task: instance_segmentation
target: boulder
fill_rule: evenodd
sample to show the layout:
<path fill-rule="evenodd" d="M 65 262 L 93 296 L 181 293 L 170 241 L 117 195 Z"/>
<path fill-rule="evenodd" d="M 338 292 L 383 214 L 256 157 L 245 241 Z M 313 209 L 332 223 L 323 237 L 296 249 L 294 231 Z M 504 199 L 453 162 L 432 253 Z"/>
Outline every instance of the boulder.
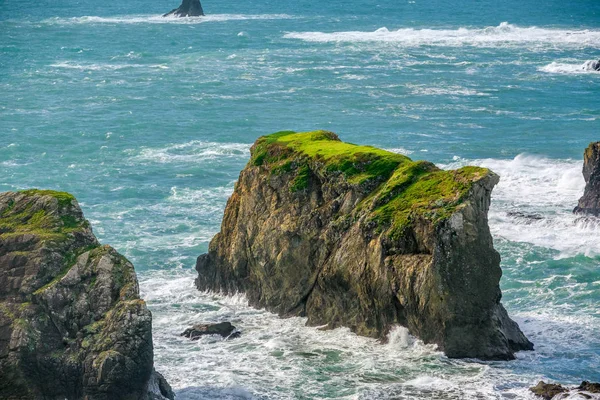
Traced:
<path fill-rule="evenodd" d="M 586 71 L 600 71 L 600 60 L 589 60 L 591 61 L 586 61 L 583 65 L 583 69 Z"/>
<path fill-rule="evenodd" d="M 574 213 L 598 216 L 600 213 L 600 142 L 592 142 L 586 149 L 584 153 L 583 174 L 586 184 L 583 196 L 580 199 L 578 205 L 574 208 Z"/>
<path fill-rule="evenodd" d="M 115 250 L 98 242 L 74 197 L 64 192 L 29 190 L 0 194 L 0 399 L 78 399 L 97 400 L 120 399 L 174 399 L 173 393 L 164 378 L 153 370 L 152 315 L 139 295 L 138 284 L 133 265 Z"/>
<path fill-rule="evenodd" d="M 500 303 L 500 256 L 494 248 L 487 220 L 491 192 L 499 177 L 485 168 L 468 167 L 446 172 L 425 161 L 413 161 L 407 157 L 368 146 L 359 146 L 342 142 L 333 132 L 321 131 L 298 133 L 286 131 L 259 138 L 251 150 L 251 159 L 242 172 L 227 205 L 220 232 L 211 241 L 208 253 L 200 256 L 196 263 L 198 289 L 231 294 L 244 292 L 252 306 L 265 308 L 284 316 L 304 316 L 310 326 L 347 327 L 358 334 L 384 340 L 392 326 L 400 324 L 427 343 L 434 343 L 450 357 L 470 357 L 506 360 L 513 359 L 515 351 L 534 348 Z"/>
<path fill-rule="evenodd" d="M 181 5 L 177 8 L 163 15 L 165 17 L 169 16 L 182 17 L 189 17 L 204 16 L 204 12 L 201 4 L 199 0 L 183 0 Z"/>
<path fill-rule="evenodd" d="M 229 322 L 222 322 L 215 324 L 199 324 L 185 330 L 180 336 L 184 336 L 193 340 L 198 340 L 201 336 L 208 335 L 219 335 L 225 338 L 236 338 L 240 336 L 240 332 L 236 331 L 236 328 Z"/>
<path fill-rule="evenodd" d="M 584 381 L 577 387 L 568 388 L 558 384 L 545 383 L 544 381 L 540 381 L 535 387 L 531 387 L 530 391 L 536 395 L 546 400 L 580 399 L 587 399 L 596 400 L 600 399 L 600 383 L 592 383 Z"/>

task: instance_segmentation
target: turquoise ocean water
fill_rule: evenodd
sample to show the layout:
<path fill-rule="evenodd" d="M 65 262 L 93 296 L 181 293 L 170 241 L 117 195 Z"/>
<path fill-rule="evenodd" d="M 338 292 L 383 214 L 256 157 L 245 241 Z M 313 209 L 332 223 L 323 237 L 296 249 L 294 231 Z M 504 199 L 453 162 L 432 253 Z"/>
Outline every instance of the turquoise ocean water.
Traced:
<path fill-rule="evenodd" d="M 442 0 L 317 2 L 304 0 L 204 1 L 205 19 L 161 19 L 160 14 L 177 6 L 177 1 L 133 0 L 126 2 L 0 0 L 0 192 L 32 187 L 66 190 L 77 196 L 99 239 L 116 247 L 135 263 L 143 294 L 154 314 L 155 361 L 182 399 L 528 399 L 527 387 L 544 378 L 573 384 L 582 379 L 600 381 L 600 223 L 576 218 L 570 213 L 583 191 L 582 152 L 590 141 L 600 140 L 600 73 L 582 71 L 584 61 L 600 58 L 600 1 L 448 1 Z M 451 168 L 467 164 L 484 165 L 502 176 L 494 192 L 489 224 L 502 257 L 504 305 L 536 346 L 536 351 L 519 353 L 517 361 L 484 363 L 473 360 L 449 360 L 434 348 L 411 338 L 401 326 L 393 330 L 386 346 L 341 329 L 325 332 L 305 327 L 303 319 L 280 319 L 269 313 L 247 307 L 243 297 L 222 297 L 197 292 L 193 287 L 195 257 L 207 250 L 209 240 L 219 229 L 225 202 L 257 136 L 281 130 L 330 129 L 347 141 L 378 146 Z M 245 332 L 240 340 L 225 342 L 209 338 L 192 344 L 177 335 L 193 322 L 216 321 L 227 318 Z M 534 214 L 542 218 L 531 220 L 512 213 Z"/>

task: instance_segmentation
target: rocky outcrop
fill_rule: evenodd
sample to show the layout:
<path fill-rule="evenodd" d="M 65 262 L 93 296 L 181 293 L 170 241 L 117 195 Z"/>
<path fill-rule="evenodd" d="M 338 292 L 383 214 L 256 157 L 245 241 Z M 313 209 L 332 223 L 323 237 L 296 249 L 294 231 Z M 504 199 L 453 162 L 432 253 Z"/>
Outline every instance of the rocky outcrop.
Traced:
<path fill-rule="evenodd" d="M 199 0 L 183 0 L 181 5 L 177 8 L 165 14 L 164 13 L 164 17 L 170 16 L 181 17 L 189 17 L 204 16 L 204 12 L 201 4 Z"/>
<path fill-rule="evenodd" d="M 591 60 L 585 62 L 582 67 L 584 71 L 599 71 L 600 73 L 600 60 Z"/>
<path fill-rule="evenodd" d="M 78 399 L 97 400 L 122 399 L 133 400 L 174 398 L 173 394 L 163 377 L 153 370 L 152 321 L 151 314 L 138 292 L 138 285 L 133 265 L 113 249 L 98 242 L 75 199 L 67 193 L 50 191 L 32 191 L 0 193 L 0 399 Z"/>
<path fill-rule="evenodd" d="M 583 381 L 578 387 L 568 388 L 558 384 L 545 383 L 544 381 L 540 381 L 536 386 L 530 388 L 530 391 L 539 397 L 545 400 L 579 399 L 600 399 L 600 384 Z"/>
<path fill-rule="evenodd" d="M 584 153 L 583 175 L 586 183 L 584 194 L 580 199 L 578 205 L 574 210 L 575 213 L 592 215 L 597 216 L 600 214 L 600 142 L 593 142 L 587 147 Z"/>
<path fill-rule="evenodd" d="M 198 340 L 201 336 L 210 335 L 219 335 L 225 338 L 229 338 L 231 339 L 240 337 L 241 334 L 236 329 L 230 322 L 220 322 L 222 323 L 210 324 L 198 324 L 186 329 L 180 336 L 183 336 L 192 340 Z"/>
<path fill-rule="evenodd" d="M 476 357 L 484 359 L 513 359 L 513 352 L 533 348 L 501 304 L 499 255 L 494 249 L 487 221 L 491 192 L 499 177 L 485 168 L 466 167 L 453 171 L 443 171 L 428 162 L 411 160 L 407 157 L 367 146 L 358 146 L 342 142 L 331 132 L 317 131 L 304 133 L 282 132 L 260 138 L 251 149 L 251 160 L 241 174 L 226 208 L 221 230 L 210 243 L 209 252 L 197 258 L 197 288 L 231 294 L 244 291 L 252 306 L 267 308 L 284 316 L 306 316 L 309 325 L 346 326 L 358 334 L 383 339 L 394 324 L 401 324 L 427 343 L 436 343 L 449 357 Z"/>

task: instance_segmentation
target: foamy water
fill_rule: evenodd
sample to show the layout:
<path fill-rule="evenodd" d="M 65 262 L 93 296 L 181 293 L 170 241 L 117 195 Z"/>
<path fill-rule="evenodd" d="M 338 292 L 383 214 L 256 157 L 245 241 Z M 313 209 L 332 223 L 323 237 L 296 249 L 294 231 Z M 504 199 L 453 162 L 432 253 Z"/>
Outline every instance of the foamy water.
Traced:
<path fill-rule="evenodd" d="M 478 29 L 474 28 L 444 29 L 420 29 L 406 28 L 395 30 L 390 30 L 384 27 L 371 32 L 357 31 L 333 32 L 329 33 L 319 32 L 292 32 L 285 34 L 284 38 L 305 40 L 312 42 L 348 42 L 352 43 L 369 42 L 379 42 L 392 43 L 409 47 L 426 45 L 437 46 L 466 46 L 489 47 L 514 46 L 563 46 L 573 48 L 600 47 L 600 30 L 572 30 L 531 27 L 522 27 L 504 22 L 497 26 Z"/>

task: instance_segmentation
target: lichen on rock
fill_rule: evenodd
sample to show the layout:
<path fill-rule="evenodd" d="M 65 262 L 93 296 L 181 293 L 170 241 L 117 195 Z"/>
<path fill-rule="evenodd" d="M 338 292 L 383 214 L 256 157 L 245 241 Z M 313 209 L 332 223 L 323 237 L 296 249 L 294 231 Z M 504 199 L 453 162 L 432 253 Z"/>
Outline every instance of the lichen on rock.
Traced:
<path fill-rule="evenodd" d="M 221 230 L 210 243 L 209 252 L 198 257 L 196 286 L 201 290 L 212 290 L 229 294 L 245 292 L 252 306 L 263 307 L 285 316 L 306 316 L 310 325 L 347 326 L 358 334 L 383 339 L 394 324 L 401 324 L 427 343 L 436 343 L 449 357 L 477 357 L 485 359 L 513 359 L 513 352 L 533 347 L 510 318 L 501 304 L 499 255 L 494 249 L 486 218 L 492 189 L 499 177 L 485 168 L 466 167 L 453 171 L 445 171 L 426 161 L 413 161 L 407 157 L 369 146 L 360 146 L 343 142 L 332 132 L 322 131 L 299 133 L 285 131 L 259 138 L 251 149 L 251 159 L 241 174 L 226 208 Z"/>
<path fill-rule="evenodd" d="M 74 197 L 64 192 L 29 190 L 0 194 L 0 398 L 15 399 L 61 398 L 78 399 L 172 399 L 173 395 L 164 378 L 154 371 L 150 313 L 140 295 L 133 265 L 110 246 L 103 246 L 98 242 Z"/>

